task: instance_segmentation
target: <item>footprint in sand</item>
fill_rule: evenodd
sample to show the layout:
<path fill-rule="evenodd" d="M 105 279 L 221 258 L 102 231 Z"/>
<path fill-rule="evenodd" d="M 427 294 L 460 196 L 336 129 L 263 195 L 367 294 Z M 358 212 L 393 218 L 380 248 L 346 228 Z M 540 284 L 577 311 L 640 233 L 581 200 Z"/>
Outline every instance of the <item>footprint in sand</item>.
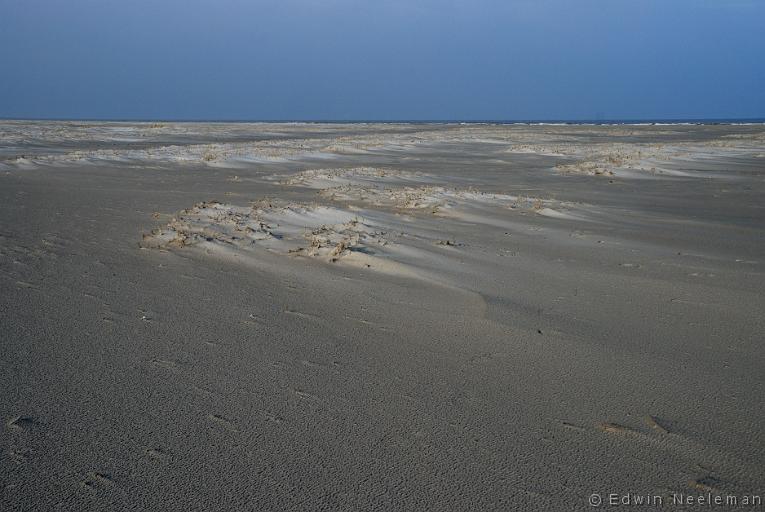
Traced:
<path fill-rule="evenodd" d="M 100 488 L 106 488 L 114 486 L 115 483 L 111 474 L 102 472 L 91 472 L 86 479 L 81 482 L 82 486 L 92 491 L 96 491 Z"/>
<path fill-rule="evenodd" d="M 219 425 L 228 430 L 233 431 L 237 431 L 237 430 L 233 422 L 229 419 L 221 415 L 217 414 L 211 414 L 207 416 L 209 420 Z"/>
<path fill-rule="evenodd" d="M 20 464 L 26 462 L 30 460 L 33 454 L 33 450 L 26 448 L 21 448 L 17 449 L 13 449 L 9 450 L 8 454 L 11 459 L 15 462 Z"/>
<path fill-rule="evenodd" d="M 759 469 L 749 461 L 743 460 L 732 454 L 701 443 L 677 433 L 672 423 L 665 419 L 650 414 L 642 418 L 644 424 L 650 430 L 640 430 L 616 423 L 605 422 L 596 424 L 596 429 L 608 435 L 620 436 L 648 445 L 660 451 L 672 452 L 688 461 L 690 468 L 688 472 L 703 475 L 685 482 L 689 487 L 696 490 L 706 492 L 720 492 L 724 489 L 730 490 L 739 487 L 748 487 L 751 483 L 724 480 L 714 475 L 716 471 L 697 463 L 690 463 L 701 460 L 713 461 L 714 466 L 728 473 L 747 479 L 744 475 L 753 475 L 758 473 Z"/>
<path fill-rule="evenodd" d="M 146 448 L 144 451 L 145 454 L 151 458 L 156 459 L 164 459 L 167 455 L 167 451 L 159 447 L 154 447 L 152 448 Z"/>
<path fill-rule="evenodd" d="M 7 428 L 12 431 L 19 432 L 28 431 L 40 424 L 38 421 L 31 417 L 27 416 L 15 416 L 9 420 L 6 424 Z"/>
<path fill-rule="evenodd" d="M 649 415 L 644 418 L 645 423 L 654 430 L 662 434 L 670 434 L 669 422 L 654 416 Z"/>
<path fill-rule="evenodd" d="M 302 400 L 309 402 L 318 403 L 322 403 L 322 400 L 318 397 L 310 393 L 297 389 L 292 390 L 296 396 Z"/>
<path fill-rule="evenodd" d="M 577 431 L 585 431 L 585 428 L 579 425 L 574 424 L 566 421 L 561 421 L 561 425 L 565 428 Z"/>
<path fill-rule="evenodd" d="M 269 422 L 273 423 L 280 424 L 284 422 L 284 418 L 281 417 L 277 415 L 266 411 L 264 414 L 265 417 L 267 422 Z"/>
<path fill-rule="evenodd" d="M 290 315 L 306 320 L 315 321 L 319 321 L 322 319 L 317 316 L 311 314 L 303 313 L 302 312 L 285 309 L 283 313 Z"/>
<path fill-rule="evenodd" d="M 602 422 L 597 424 L 596 427 L 603 432 L 611 434 L 640 434 L 640 433 L 630 428 L 623 426 L 619 424 L 613 423 Z"/>
<path fill-rule="evenodd" d="M 300 362 L 303 366 L 317 370 L 325 370 L 329 367 L 328 366 L 324 364 L 308 360 L 301 360 Z"/>
<path fill-rule="evenodd" d="M 718 478 L 708 475 L 703 477 L 692 480 L 688 482 L 689 487 L 705 492 L 720 492 L 722 482 Z"/>
<path fill-rule="evenodd" d="M 644 438 L 649 438 L 648 434 L 638 430 L 622 425 L 615 423 L 602 422 L 597 424 L 596 428 L 601 431 L 606 433 L 641 437 Z M 655 432 L 665 435 L 666 434 L 670 434 L 669 423 L 655 416 L 650 415 L 643 417 L 643 422 Z"/>
<path fill-rule="evenodd" d="M 242 321 L 243 324 L 250 325 L 265 325 L 267 321 L 263 318 L 259 316 L 253 314 L 249 314 L 246 319 Z"/>
<path fill-rule="evenodd" d="M 633 434 L 646 436 L 645 433 L 630 427 L 625 426 L 615 423 L 603 422 L 595 425 L 600 430 L 607 433 L 622 434 Z M 648 415 L 642 418 L 644 424 L 649 427 L 654 431 L 663 434 L 670 434 L 670 422 L 653 415 Z"/>

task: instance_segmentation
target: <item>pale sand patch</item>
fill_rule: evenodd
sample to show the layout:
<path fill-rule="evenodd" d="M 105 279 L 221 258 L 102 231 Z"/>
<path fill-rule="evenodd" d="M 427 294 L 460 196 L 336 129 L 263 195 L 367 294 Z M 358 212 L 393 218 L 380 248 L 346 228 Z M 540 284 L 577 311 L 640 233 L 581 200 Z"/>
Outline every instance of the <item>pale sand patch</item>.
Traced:
<path fill-rule="evenodd" d="M 288 204 L 278 205 L 272 201 L 260 201 L 249 207 L 244 207 L 212 202 L 204 202 L 181 212 L 163 228 L 156 229 L 144 236 L 140 246 L 147 248 L 168 248 L 189 246 L 202 242 L 211 242 L 246 249 L 256 246 L 284 254 L 299 253 L 335 261 L 349 254 L 352 249 L 358 250 L 372 246 L 383 246 L 388 243 L 383 233 L 364 223 L 358 213 L 319 205 Z"/>

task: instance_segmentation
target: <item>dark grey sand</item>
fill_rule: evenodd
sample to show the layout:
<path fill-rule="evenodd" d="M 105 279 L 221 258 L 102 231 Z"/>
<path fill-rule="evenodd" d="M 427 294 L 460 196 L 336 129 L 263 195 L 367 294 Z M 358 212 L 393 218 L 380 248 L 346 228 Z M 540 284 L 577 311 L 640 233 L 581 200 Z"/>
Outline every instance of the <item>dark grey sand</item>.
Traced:
<path fill-rule="evenodd" d="M 578 126 L 50 123 L 2 122 L 0 137 L 0 510 L 585 510 L 592 493 L 660 495 L 669 506 L 672 493 L 748 496 L 765 494 L 765 294 L 765 126 Z"/>

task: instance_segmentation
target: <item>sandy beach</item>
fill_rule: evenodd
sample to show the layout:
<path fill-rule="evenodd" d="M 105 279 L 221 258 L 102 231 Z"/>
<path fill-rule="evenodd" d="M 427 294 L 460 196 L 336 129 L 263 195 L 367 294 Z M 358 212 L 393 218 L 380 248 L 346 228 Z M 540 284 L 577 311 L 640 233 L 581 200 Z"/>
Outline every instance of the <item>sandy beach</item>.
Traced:
<path fill-rule="evenodd" d="M 765 125 L 607 125 L 155 123 L 1 121 L 0 134 L 0 510 L 589 510 L 591 495 L 725 495 L 765 496 Z"/>

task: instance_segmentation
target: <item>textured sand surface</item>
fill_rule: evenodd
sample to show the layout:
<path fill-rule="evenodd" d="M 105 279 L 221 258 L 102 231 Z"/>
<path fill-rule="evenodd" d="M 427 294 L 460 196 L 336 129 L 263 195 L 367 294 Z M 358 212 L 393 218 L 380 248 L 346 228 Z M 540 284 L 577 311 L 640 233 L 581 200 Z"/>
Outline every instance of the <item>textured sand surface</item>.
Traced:
<path fill-rule="evenodd" d="M 0 122 L 0 510 L 586 510 L 592 493 L 759 495 L 765 496 L 765 133 L 764 126 L 525 126 L 521 125 L 100 123 Z"/>

